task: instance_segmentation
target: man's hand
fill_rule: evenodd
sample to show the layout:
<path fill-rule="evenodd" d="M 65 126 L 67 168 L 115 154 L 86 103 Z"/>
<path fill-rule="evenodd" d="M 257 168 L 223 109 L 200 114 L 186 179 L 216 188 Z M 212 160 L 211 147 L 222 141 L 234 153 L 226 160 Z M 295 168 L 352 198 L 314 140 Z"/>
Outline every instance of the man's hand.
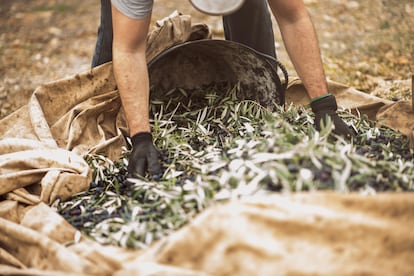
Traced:
<path fill-rule="evenodd" d="M 326 124 L 328 116 L 333 123 L 334 127 L 333 133 L 346 137 L 351 137 L 355 134 L 353 130 L 338 116 L 337 112 L 337 105 L 335 97 L 330 94 L 328 94 L 312 101 L 311 102 L 311 108 L 315 115 L 315 126 L 318 131 L 321 129 L 321 124 Z"/>
<path fill-rule="evenodd" d="M 132 177 L 145 176 L 145 173 L 148 171 L 152 176 L 159 175 L 161 171 L 160 165 L 158 159 L 159 153 L 156 147 L 154 146 L 151 133 L 147 132 L 141 132 L 135 135 L 131 138 L 133 147 L 129 158 L 128 167 L 128 177 Z"/>

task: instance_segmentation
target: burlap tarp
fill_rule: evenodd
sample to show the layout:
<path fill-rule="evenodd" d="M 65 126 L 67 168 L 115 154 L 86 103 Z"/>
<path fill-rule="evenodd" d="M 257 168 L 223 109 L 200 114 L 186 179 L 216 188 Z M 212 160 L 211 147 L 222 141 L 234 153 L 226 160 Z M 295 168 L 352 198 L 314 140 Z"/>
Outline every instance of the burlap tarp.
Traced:
<path fill-rule="evenodd" d="M 101 245 L 80 234 L 49 206 L 58 198 L 64 200 L 77 192 L 87 189 L 91 178 L 91 172 L 83 157 L 89 152 L 99 152 L 116 159 L 124 143 L 126 125 L 112 72 L 112 64 L 108 63 L 72 77 L 43 85 L 35 90 L 27 105 L 1 120 L 0 127 L 0 235 L 0 274 L 5 275 L 308 275 L 410 275 L 414 274 L 413 255 L 414 249 L 413 218 L 414 199 L 408 194 L 385 194 L 367 197 L 355 194 L 342 195 L 334 193 L 295 195 L 278 195 L 226 203 L 208 209 L 182 229 L 145 250 L 131 250 Z M 401 112 L 403 103 L 394 103 L 367 95 L 341 84 L 330 82 L 330 91 L 337 96 L 339 105 L 346 108 L 357 109 L 373 118 L 385 118 L 382 123 L 408 134 L 413 131 L 412 111 Z M 148 61 L 166 48 L 192 39 L 209 38 L 209 29 L 204 24 L 192 24 L 189 16 L 173 16 L 161 22 L 148 36 Z M 298 104 L 307 103 L 305 90 L 298 80 L 290 82 L 286 101 Z M 398 120 L 401 125 L 394 124 L 397 115 Z"/>
<path fill-rule="evenodd" d="M 68 272 L 74 275 L 412 275 L 414 268 L 412 261 L 414 246 L 414 234 L 412 230 L 414 225 L 414 202 L 410 194 L 385 194 L 375 196 L 327 194 L 277 195 L 224 204 L 209 208 L 188 225 L 145 250 L 136 251 L 100 245 L 82 237 L 78 240 L 74 229 L 44 203 L 25 208 L 13 201 L 3 201 L 0 205 L 0 243 L 2 247 L 0 259 L 4 266 L 0 266 L 1 274 L 20 275 L 53 275 L 57 272 Z"/>

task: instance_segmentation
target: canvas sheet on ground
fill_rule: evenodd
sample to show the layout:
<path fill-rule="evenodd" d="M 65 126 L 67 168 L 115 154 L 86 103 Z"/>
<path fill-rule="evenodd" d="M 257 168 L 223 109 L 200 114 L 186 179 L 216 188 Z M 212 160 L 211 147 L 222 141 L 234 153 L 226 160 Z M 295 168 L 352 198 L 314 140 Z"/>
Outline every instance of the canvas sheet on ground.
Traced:
<path fill-rule="evenodd" d="M 126 125 L 112 72 L 112 64 L 110 63 L 72 77 L 43 85 L 34 91 L 29 103 L 0 121 L 0 194 L 3 199 L 0 203 L 0 273 L 7 275 L 233 275 L 273 275 L 275 270 L 285 274 L 315 273 L 319 275 L 384 274 L 410 275 L 414 272 L 411 262 L 414 250 L 413 217 L 414 199 L 407 194 L 386 194 L 368 197 L 355 194 L 315 193 L 303 195 L 278 195 L 227 203 L 206 210 L 187 226 L 146 250 L 137 251 L 101 245 L 81 235 L 49 206 L 58 198 L 65 199 L 78 192 L 88 189 L 91 178 L 91 170 L 83 157 L 90 152 L 104 153 L 115 160 L 125 144 Z M 404 102 L 394 103 L 362 93 L 344 85 L 330 81 L 330 91 L 335 94 L 341 107 L 356 109 L 410 136 L 413 132 L 413 115 Z M 210 38 L 208 27 L 202 24 L 192 24 L 189 16 L 179 15 L 167 19 L 148 36 L 148 61 L 164 50 L 194 38 Z M 286 95 L 287 103 L 303 104 L 307 102 L 305 90 L 298 80 L 291 80 Z"/>
<path fill-rule="evenodd" d="M 355 194 L 322 193 L 279 195 L 253 198 L 217 205 L 207 209 L 186 226 L 148 248 L 134 251 L 111 246 L 104 246 L 76 234 L 76 230 L 44 203 L 25 208 L 15 201 L 8 200 L 0 203 L 0 271 L 3 275 L 253 275 L 412 275 L 414 269 L 412 261 L 414 245 L 413 220 L 414 199 L 410 194 L 381 194 L 374 196 L 364 196 Z"/>

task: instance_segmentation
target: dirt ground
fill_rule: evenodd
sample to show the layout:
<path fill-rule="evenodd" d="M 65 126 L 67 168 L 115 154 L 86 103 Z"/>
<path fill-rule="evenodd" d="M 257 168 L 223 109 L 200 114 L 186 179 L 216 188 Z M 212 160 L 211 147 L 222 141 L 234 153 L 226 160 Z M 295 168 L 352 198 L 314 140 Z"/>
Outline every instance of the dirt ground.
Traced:
<path fill-rule="evenodd" d="M 411 94 L 411 76 L 414 72 L 414 2 L 410 0 L 305 0 L 313 19 L 319 38 L 327 77 L 354 87 L 362 91 L 390 99 L 408 99 Z M 90 65 L 95 43 L 100 13 L 100 0 L 73 0 L 69 1 L 57 0 L 1 0 L 0 7 L 0 119 L 25 104 L 36 87 L 44 83 L 68 77 L 88 69 Z M 168 15 L 176 9 L 182 13 L 191 14 L 194 22 L 204 22 L 210 25 L 216 38 L 221 38 L 223 34 L 221 18 L 204 15 L 194 9 L 187 1 L 177 0 L 155 0 L 153 21 Z M 287 67 L 291 75 L 295 74 L 284 49 L 276 23 L 274 23 L 278 56 Z"/>

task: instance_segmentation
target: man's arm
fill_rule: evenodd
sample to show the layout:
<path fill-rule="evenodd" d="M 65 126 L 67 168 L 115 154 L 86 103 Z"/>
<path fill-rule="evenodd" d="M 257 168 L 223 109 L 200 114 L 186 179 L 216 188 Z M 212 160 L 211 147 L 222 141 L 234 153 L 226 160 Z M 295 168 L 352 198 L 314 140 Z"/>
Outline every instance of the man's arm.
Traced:
<path fill-rule="evenodd" d="M 298 75 L 303 83 L 311 100 L 311 107 L 315 115 L 315 123 L 316 129 L 320 130 L 322 125 L 327 123 L 328 117 L 333 123 L 334 129 L 333 131 L 337 134 L 349 137 L 353 135 L 353 131 L 349 128 L 337 114 L 337 105 L 335 97 L 328 92 L 327 82 L 323 67 L 320 50 L 316 33 L 309 14 L 304 4 L 303 0 L 268 0 L 270 6 L 279 26 L 286 49 Z"/>
<path fill-rule="evenodd" d="M 302 0 L 269 0 L 268 2 L 277 21 L 288 53 L 298 75 L 306 88 L 311 99 L 328 93 L 325 74 L 324 73 L 318 41 L 311 19 Z"/>
<path fill-rule="evenodd" d="M 132 136 L 140 132 L 150 132 L 149 117 L 149 84 L 146 58 L 145 54 L 146 50 L 146 41 L 150 20 L 150 16 L 142 19 L 134 19 L 127 17 L 113 6 L 112 7 L 113 33 L 113 63 L 114 73 L 122 103 L 125 113 L 129 128 L 130 134 Z"/>
<path fill-rule="evenodd" d="M 128 125 L 133 148 L 129 158 L 128 167 L 128 173 L 129 177 L 135 177 L 144 176 L 147 171 L 153 176 L 160 174 L 160 166 L 158 162 L 158 152 L 153 144 L 149 120 L 149 82 L 146 58 L 146 42 L 150 21 L 150 16 L 140 19 L 133 19 L 128 17 L 112 6 L 113 38 L 113 65 L 114 73 L 123 107 Z"/>

